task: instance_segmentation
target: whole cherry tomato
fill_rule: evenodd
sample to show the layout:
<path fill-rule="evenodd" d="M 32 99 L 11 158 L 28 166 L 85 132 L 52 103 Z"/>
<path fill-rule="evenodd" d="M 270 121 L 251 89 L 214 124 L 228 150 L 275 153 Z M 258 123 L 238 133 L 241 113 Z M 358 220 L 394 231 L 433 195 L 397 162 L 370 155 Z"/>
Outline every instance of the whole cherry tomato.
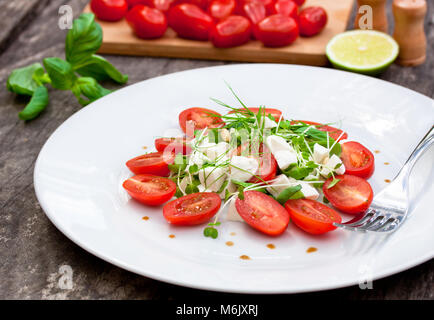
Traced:
<path fill-rule="evenodd" d="M 169 10 L 168 17 L 169 25 L 180 37 L 190 39 L 197 40 L 201 40 L 205 41 L 209 39 L 209 34 L 213 26 L 213 22 L 212 18 L 196 5 L 190 4 L 184 3 L 186 4 L 180 4 L 173 7 Z"/>
<path fill-rule="evenodd" d="M 213 29 L 211 33 L 211 40 L 214 46 L 224 48 L 233 47 L 241 45 L 249 41 L 251 33 L 251 25 L 250 21 L 246 18 L 241 16 L 230 16 L 218 23 Z"/>
<path fill-rule="evenodd" d="M 298 6 L 302 6 L 305 2 L 307 0 L 293 0 Z"/>
<path fill-rule="evenodd" d="M 145 5 L 151 7 L 153 7 L 153 0 L 126 0 L 127 4 L 128 4 L 128 8 L 130 9 L 137 5 Z"/>
<path fill-rule="evenodd" d="M 300 34 L 307 37 L 315 35 L 321 32 L 324 28 L 328 20 L 326 11 L 321 7 L 309 7 L 302 10 L 299 15 L 299 22 Z"/>
<path fill-rule="evenodd" d="M 265 19 L 266 15 L 266 11 L 265 7 L 262 3 L 256 2 L 250 2 L 243 5 L 243 15 L 247 17 L 254 25 Z"/>
<path fill-rule="evenodd" d="M 299 30 L 297 22 L 292 18 L 280 14 L 276 14 L 267 17 L 256 25 L 253 30 L 256 37 L 259 40 L 266 46 L 271 47 L 276 47 L 285 46 L 290 44 L 294 42 L 297 38 L 299 34 Z"/>
<path fill-rule="evenodd" d="M 176 5 L 186 3 L 192 4 L 197 6 L 204 10 L 206 10 L 210 2 L 210 0 L 175 0 L 174 4 Z"/>
<path fill-rule="evenodd" d="M 274 13 L 278 13 L 287 16 L 291 17 L 297 21 L 298 19 L 298 7 L 294 1 L 292 0 L 277 0 L 275 4 L 274 5 Z"/>
<path fill-rule="evenodd" d="M 138 37 L 145 39 L 151 39 L 158 38 L 164 35 L 164 34 L 167 29 L 167 20 L 164 14 L 160 11 L 154 8 L 149 7 L 144 5 L 136 5 L 127 13 L 126 18 L 128 23 Z"/>
<path fill-rule="evenodd" d="M 236 6 L 236 0 L 213 0 L 208 7 L 208 11 L 209 15 L 217 21 L 224 19 L 233 14 Z"/>
<path fill-rule="evenodd" d="M 120 20 L 124 17 L 128 10 L 128 5 L 126 0 L 92 0 L 90 4 L 91 9 L 98 19 L 106 21 L 116 21 Z"/>

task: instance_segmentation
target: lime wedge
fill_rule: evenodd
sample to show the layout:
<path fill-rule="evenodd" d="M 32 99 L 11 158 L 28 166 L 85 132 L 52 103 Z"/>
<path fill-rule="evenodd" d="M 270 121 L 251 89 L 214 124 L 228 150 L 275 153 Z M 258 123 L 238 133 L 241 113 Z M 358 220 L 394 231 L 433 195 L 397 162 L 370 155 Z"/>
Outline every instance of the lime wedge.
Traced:
<path fill-rule="evenodd" d="M 375 75 L 382 72 L 397 58 L 399 51 L 399 46 L 393 38 L 386 34 L 381 32 L 369 30 L 355 30 L 345 32 L 337 35 L 327 44 L 326 51 L 327 56 L 333 65 L 338 68 L 364 74 Z"/>

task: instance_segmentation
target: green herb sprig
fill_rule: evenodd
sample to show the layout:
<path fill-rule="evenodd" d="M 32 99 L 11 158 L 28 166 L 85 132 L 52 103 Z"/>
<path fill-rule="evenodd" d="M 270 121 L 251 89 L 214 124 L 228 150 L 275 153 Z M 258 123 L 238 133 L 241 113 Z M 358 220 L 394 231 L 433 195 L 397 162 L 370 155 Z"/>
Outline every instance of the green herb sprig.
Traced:
<path fill-rule="evenodd" d="M 102 44 L 102 30 L 99 24 L 95 22 L 95 16 L 91 13 L 86 13 L 74 20 L 72 29 L 68 32 L 65 42 L 65 59 L 50 57 L 43 59 L 43 66 L 39 63 L 16 69 L 11 73 L 7 81 L 7 89 L 19 95 L 26 95 L 31 97 L 25 108 L 18 115 L 21 120 L 30 120 L 35 118 L 45 109 L 49 102 L 49 95 L 45 84 L 50 84 L 55 89 L 72 91 L 80 104 L 84 106 L 112 92 L 102 86 L 97 82 L 111 79 L 120 84 L 125 84 L 128 80 L 128 76 L 121 73 L 109 62 L 102 57 L 95 54 Z"/>

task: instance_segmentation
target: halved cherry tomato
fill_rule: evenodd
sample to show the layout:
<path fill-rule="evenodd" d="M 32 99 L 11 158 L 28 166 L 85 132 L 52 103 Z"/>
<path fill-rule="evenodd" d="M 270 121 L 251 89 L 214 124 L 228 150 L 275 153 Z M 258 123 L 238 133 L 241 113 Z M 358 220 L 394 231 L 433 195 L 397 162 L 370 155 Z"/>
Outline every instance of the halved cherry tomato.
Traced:
<path fill-rule="evenodd" d="M 155 140 L 155 146 L 157 150 L 157 151 L 162 152 L 168 151 L 176 154 L 181 153 L 185 155 L 191 153 L 192 150 L 190 146 L 187 145 L 187 139 L 185 138 L 159 138 Z"/>
<path fill-rule="evenodd" d="M 230 16 L 216 24 L 211 33 L 211 41 L 215 47 L 226 48 L 238 46 L 248 42 L 250 40 L 251 32 L 251 25 L 250 21 L 246 18 L 242 16 Z"/>
<path fill-rule="evenodd" d="M 179 116 L 179 123 L 182 130 L 190 135 L 194 135 L 194 130 L 200 130 L 206 128 L 215 128 L 220 127 L 224 125 L 224 123 L 220 117 L 215 116 L 222 116 L 215 111 L 203 108 L 190 108 L 181 112 Z"/>
<path fill-rule="evenodd" d="M 296 120 L 291 123 L 293 124 L 297 122 L 302 122 L 306 124 L 318 126 L 315 128 L 321 131 L 328 132 L 329 132 L 329 136 L 333 139 L 339 141 L 344 140 L 348 138 L 348 134 L 339 129 L 338 129 L 334 127 L 315 122 L 302 120 Z"/>
<path fill-rule="evenodd" d="M 98 19 L 106 21 L 118 21 L 124 17 L 128 10 L 128 5 L 126 0 L 92 0 L 90 4 L 91 9 Z"/>
<path fill-rule="evenodd" d="M 210 220 L 218 211 L 221 205 L 221 198 L 215 193 L 211 193 L 207 192 L 205 193 L 197 193 L 191 194 L 181 197 L 166 204 L 163 208 L 163 217 L 170 223 L 176 225 L 195 225 L 204 223 Z"/>
<path fill-rule="evenodd" d="M 155 206 L 160 205 L 166 202 L 171 199 L 174 195 L 176 191 L 176 184 L 169 179 L 152 175 L 146 174 L 139 174 L 141 175 L 136 175 L 124 181 L 123 186 L 125 190 L 129 193 L 132 198 L 145 204 Z"/>
<path fill-rule="evenodd" d="M 259 231 L 268 235 L 275 236 L 282 234 L 286 229 L 289 223 L 290 219 L 288 212 L 275 200 L 271 197 L 259 191 L 246 191 L 244 194 L 244 200 L 238 199 L 236 200 L 235 205 L 237 211 L 242 218 L 251 226 Z"/>
<path fill-rule="evenodd" d="M 174 5 L 174 0 L 153 0 L 153 6 L 157 9 L 164 13 L 167 13 L 172 5 L 173 3 Z"/>
<path fill-rule="evenodd" d="M 288 200 L 285 204 L 285 208 L 289 213 L 292 221 L 301 229 L 311 234 L 323 234 L 337 228 L 333 224 L 333 222 L 340 223 L 342 220 L 341 216 L 334 210 L 327 206 L 317 201 L 308 199 L 298 199 L 296 200 Z"/>
<path fill-rule="evenodd" d="M 276 120 L 274 121 L 278 121 L 282 114 L 282 113 L 280 110 L 271 108 L 265 108 L 265 114 L 266 116 L 271 115 Z M 255 107 L 249 107 L 248 109 L 252 112 L 256 114 L 259 112 L 259 108 Z M 236 112 L 239 111 L 242 112 L 246 109 L 243 108 L 238 108 L 237 111 L 233 110 L 232 110 L 227 114 L 232 114 Z M 263 108 L 262 110 L 264 110 Z"/>
<path fill-rule="evenodd" d="M 169 25 L 180 37 L 189 39 L 205 41 L 209 39 L 209 35 L 211 30 L 213 26 L 213 21 L 211 17 L 202 10 L 202 9 L 195 5 L 187 3 L 183 3 L 175 6 L 169 9 L 168 16 Z"/>
<path fill-rule="evenodd" d="M 298 7 L 294 1 L 292 0 L 277 0 L 274 5 L 273 12 L 274 13 L 278 13 L 292 18 L 296 20 L 297 22 L 298 18 Z"/>
<path fill-rule="evenodd" d="M 255 156 L 259 159 L 259 167 L 258 171 L 255 176 L 251 178 L 248 182 L 253 183 L 257 183 L 265 181 L 273 180 L 276 176 L 277 168 L 277 162 L 272 154 L 268 148 L 262 143 L 259 150 L 259 155 Z"/>
<path fill-rule="evenodd" d="M 151 174 L 159 176 L 168 176 L 170 172 L 168 165 L 173 163 L 175 156 L 174 154 L 169 152 L 165 153 L 161 152 L 153 152 L 155 153 L 150 153 L 140 156 L 134 158 L 126 162 L 127 167 L 135 174 Z"/>
<path fill-rule="evenodd" d="M 309 7 L 302 10 L 299 15 L 299 21 L 300 35 L 308 37 L 315 35 L 319 33 L 323 30 L 327 23 L 328 18 L 325 10 L 321 7 Z"/>
<path fill-rule="evenodd" d="M 265 19 L 259 22 L 254 28 L 254 34 L 257 39 L 262 42 L 265 46 L 272 47 L 279 47 L 288 45 L 292 43 L 297 39 L 299 34 L 299 30 L 297 22 L 292 18 L 279 14 L 275 14 L 265 18 Z"/>
<path fill-rule="evenodd" d="M 342 151 L 341 158 L 345 167 L 345 172 L 348 174 L 357 176 L 362 178 L 367 179 L 372 176 L 375 167 L 374 162 L 374 155 L 366 148 L 362 144 L 353 141 L 349 141 L 342 144 Z"/>
<path fill-rule="evenodd" d="M 144 39 L 151 39 L 158 38 L 163 36 L 167 29 L 167 20 L 164 14 L 160 11 L 154 8 L 149 7 L 144 5 L 136 5 L 127 13 L 126 18 L 127 23 L 128 23 L 138 37 Z"/>
<path fill-rule="evenodd" d="M 335 176 L 335 178 L 340 180 L 337 184 L 330 188 L 328 187 L 333 180 L 333 178 L 329 178 L 323 185 L 323 192 L 326 197 L 334 207 L 346 213 L 355 214 L 366 211 L 369 207 L 373 199 L 373 192 L 369 183 L 365 180 L 356 176 L 345 174 L 343 175 Z"/>
<path fill-rule="evenodd" d="M 234 13 L 236 5 L 236 1 L 234 0 L 213 0 L 208 7 L 208 11 L 209 15 L 217 21 L 219 21 L 224 19 L 228 17 Z"/>
<path fill-rule="evenodd" d="M 245 16 L 251 21 L 253 25 L 255 25 L 264 19 L 265 19 L 266 15 L 266 9 L 264 5 L 262 3 L 258 2 L 248 2 L 250 3 L 245 3 L 243 7 L 242 8 L 241 13 Z"/>

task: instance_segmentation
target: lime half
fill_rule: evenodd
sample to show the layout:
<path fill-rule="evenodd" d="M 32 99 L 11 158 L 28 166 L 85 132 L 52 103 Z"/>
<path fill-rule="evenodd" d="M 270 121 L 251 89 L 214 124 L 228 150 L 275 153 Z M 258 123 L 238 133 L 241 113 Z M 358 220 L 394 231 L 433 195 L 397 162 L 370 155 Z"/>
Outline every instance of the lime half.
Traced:
<path fill-rule="evenodd" d="M 326 48 L 326 52 L 327 56 L 333 65 L 338 68 L 365 74 L 374 75 L 381 73 L 397 58 L 399 51 L 399 46 L 393 38 L 386 34 L 381 32 L 369 30 L 356 30 L 345 32 L 337 35 L 331 39 Z"/>

